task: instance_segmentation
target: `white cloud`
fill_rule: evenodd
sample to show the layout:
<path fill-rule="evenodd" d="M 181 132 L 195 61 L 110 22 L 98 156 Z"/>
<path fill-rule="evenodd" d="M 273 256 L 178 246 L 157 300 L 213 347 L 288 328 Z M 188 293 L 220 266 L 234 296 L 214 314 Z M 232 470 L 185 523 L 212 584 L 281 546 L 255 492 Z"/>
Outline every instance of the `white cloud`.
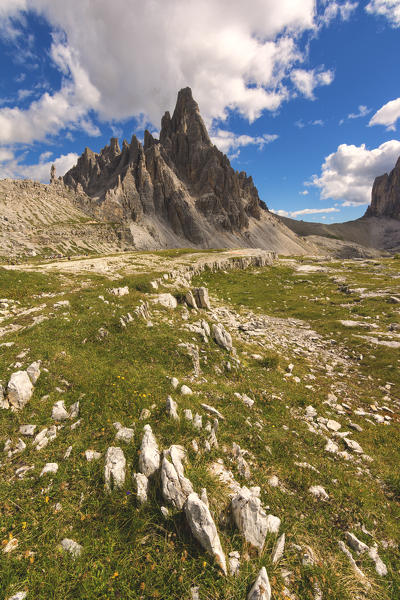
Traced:
<path fill-rule="evenodd" d="M 339 208 L 332 207 L 327 208 L 308 208 L 292 211 L 288 211 L 281 209 L 278 210 L 270 209 L 274 214 L 285 217 L 295 218 L 299 216 L 308 215 L 328 213 L 333 213 L 340 212 Z"/>
<path fill-rule="evenodd" d="M 72 153 L 62 155 L 51 161 L 47 160 L 52 153 L 46 152 L 41 155 L 37 164 L 27 165 L 20 162 L 24 155 L 16 158 L 12 152 L 9 152 L 9 156 L 1 164 L 1 157 L 3 152 L 6 154 L 7 150 L 0 148 L 0 179 L 5 178 L 17 179 L 20 178 L 26 178 L 40 181 L 47 184 L 49 181 L 51 164 L 55 164 L 57 177 L 65 174 L 70 168 L 76 164 L 78 158 L 78 154 Z"/>
<path fill-rule="evenodd" d="M 365 116 L 371 112 L 371 109 L 368 109 L 367 106 L 363 105 L 359 105 L 358 108 L 358 112 L 356 113 L 351 113 L 346 117 L 349 119 L 356 119 L 361 118 Z"/>
<path fill-rule="evenodd" d="M 330 85 L 333 81 L 334 75 L 333 71 L 329 70 L 319 72 L 314 69 L 308 71 L 304 69 L 294 69 L 290 75 L 291 79 L 297 90 L 307 98 L 312 100 L 315 99 L 314 92 L 315 88 L 318 86 Z"/>
<path fill-rule="evenodd" d="M 300 33 L 317 31 L 319 23 L 314 0 L 253 0 L 249 6 L 241 0 L 177 0 L 144 2 L 140 0 L 97 0 L 93 2 L 55 2 L 51 0 L 1 0 L 0 15 L 14 27 L 16 22 L 7 17 L 23 17 L 23 9 L 34 10 L 48 20 L 53 30 L 65 33 L 55 35 L 50 54 L 53 61 L 64 77 L 59 91 L 45 94 L 24 111 L 16 106 L 0 110 L 0 142 L 18 141 L 26 143 L 45 138 L 71 126 L 83 126 L 90 135 L 98 134 L 97 127 L 86 118 L 91 109 L 103 121 L 116 121 L 143 114 L 152 123 L 158 125 L 162 112 L 174 106 L 178 89 L 190 85 L 206 119 L 225 119 L 227 108 L 236 110 L 251 122 L 264 111 L 274 111 L 299 91 L 309 98 L 314 98 L 315 87 L 332 83 L 333 73 L 317 65 L 309 70 L 298 68 L 307 58 L 307 50 L 300 49 Z"/>
<path fill-rule="evenodd" d="M 314 175 L 312 179 L 307 185 L 317 186 L 321 191 L 321 198 L 326 199 L 331 198 L 343 201 L 344 206 L 362 205 L 370 202 L 372 185 L 375 177 L 391 170 L 394 166 L 400 154 L 400 140 L 391 140 L 382 144 L 377 148 L 368 151 L 364 143 L 360 146 L 341 144 L 335 152 L 326 157 L 321 169 L 321 176 Z"/>
<path fill-rule="evenodd" d="M 14 153 L 10 150 L 6 148 L 0 148 L 0 163 L 8 161 L 14 158 Z"/>
<path fill-rule="evenodd" d="M 329 1 L 325 9 L 320 18 L 321 24 L 327 25 L 334 19 L 340 17 L 345 21 L 347 21 L 358 5 L 358 2 L 353 2 L 347 1 L 341 4 L 335 1 Z"/>
<path fill-rule="evenodd" d="M 325 122 L 321 119 L 312 120 L 305 122 L 301 119 L 294 123 L 294 125 L 300 129 L 302 129 L 307 126 L 324 126 Z"/>
<path fill-rule="evenodd" d="M 306 190 L 303 190 L 299 192 L 300 195 L 304 195 L 304 196 L 309 194 L 309 192 L 306 188 Z"/>
<path fill-rule="evenodd" d="M 378 125 L 382 125 L 386 126 L 388 130 L 395 130 L 395 126 L 396 122 L 400 117 L 400 98 L 390 101 L 384 105 L 374 114 L 369 123 L 369 126 Z"/>
<path fill-rule="evenodd" d="M 261 149 L 266 145 L 274 141 L 279 137 L 275 134 L 264 134 L 261 136 L 238 135 L 233 132 L 220 129 L 216 130 L 211 132 L 211 140 L 223 153 L 230 154 L 242 147 L 250 145 L 254 145 Z"/>
<path fill-rule="evenodd" d="M 387 18 L 390 23 L 393 27 L 400 27 L 400 0 L 371 0 L 366 7 L 366 11 L 371 14 L 383 16 Z"/>

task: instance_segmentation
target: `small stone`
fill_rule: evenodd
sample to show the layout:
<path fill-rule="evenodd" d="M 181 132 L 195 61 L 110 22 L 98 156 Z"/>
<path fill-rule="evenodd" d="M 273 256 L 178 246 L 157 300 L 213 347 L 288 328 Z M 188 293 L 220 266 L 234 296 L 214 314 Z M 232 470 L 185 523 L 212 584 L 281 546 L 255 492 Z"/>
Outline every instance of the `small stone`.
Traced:
<path fill-rule="evenodd" d="M 80 403 L 77 401 L 70 406 L 69 413 L 69 419 L 73 420 L 77 418 L 79 414 Z"/>
<path fill-rule="evenodd" d="M 26 371 L 33 385 L 35 385 L 40 375 L 40 369 L 41 361 L 37 361 L 30 364 L 26 370 Z"/>
<path fill-rule="evenodd" d="M 277 517 L 271 514 L 267 516 L 266 526 L 267 530 L 267 532 L 277 534 L 279 531 L 281 520 Z"/>
<path fill-rule="evenodd" d="M 141 411 L 139 418 L 141 420 L 145 420 L 149 419 L 151 415 L 151 411 L 149 409 L 145 408 Z"/>
<path fill-rule="evenodd" d="M 201 429 L 202 427 L 202 416 L 197 413 L 196 414 L 193 421 L 193 426 L 197 429 Z"/>
<path fill-rule="evenodd" d="M 81 423 L 82 419 L 78 419 L 75 423 L 71 424 L 70 428 L 71 430 L 75 430 Z"/>
<path fill-rule="evenodd" d="M 52 419 L 56 421 L 63 421 L 68 419 L 69 418 L 69 414 L 67 411 L 63 400 L 60 400 L 55 403 L 52 410 Z"/>
<path fill-rule="evenodd" d="M 26 597 L 28 593 L 27 591 L 21 591 L 19 592 L 18 592 L 12 596 L 7 598 L 6 600 L 25 600 Z"/>
<path fill-rule="evenodd" d="M 341 424 L 334 420 L 331 419 L 327 421 L 326 426 L 329 430 L 334 431 L 339 431 L 340 427 L 341 429 Z"/>
<path fill-rule="evenodd" d="M 71 557 L 75 558 L 79 557 L 83 549 L 83 547 L 73 540 L 72 539 L 64 538 L 61 542 L 61 546 L 64 551 L 68 552 L 73 556 Z"/>
<path fill-rule="evenodd" d="M 179 416 L 177 412 L 177 403 L 173 400 L 171 396 L 167 396 L 166 407 L 166 411 L 168 416 L 176 420 L 179 420 Z"/>
<path fill-rule="evenodd" d="M 324 500 L 329 500 L 329 496 L 323 487 L 319 485 L 315 485 L 317 486 L 311 486 L 308 491 L 314 496 L 317 498 Z"/>
<path fill-rule="evenodd" d="M 33 436 L 37 426 L 35 425 L 29 424 L 27 425 L 21 425 L 19 429 L 19 433 L 22 435 L 31 437 Z"/>
<path fill-rule="evenodd" d="M 177 378 L 176 377 L 172 377 L 171 380 L 171 384 L 173 388 L 173 389 L 177 389 L 177 388 L 179 384 L 179 382 Z"/>
<path fill-rule="evenodd" d="M 229 571 L 231 576 L 236 576 L 239 574 L 240 562 L 240 553 L 236 551 L 233 551 L 229 553 L 228 563 L 229 565 Z"/>
<path fill-rule="evenodd" d="M 111 491 L 112 488 L 123 488 L 125 481 L 126 460 L 121 448 L 117 447 L 109 447 L 107 450 L 105 460 L 105 467 L 104 472 L 105 484 L 107 491 Z"/>
<path fill-rule="evenodd" d="M 282 557 L 284 552 L 285 542 L 285 533 L 283 533 L 277 540 L 272 552 L 272 556 L 271 559 L 273 564 L 276 564 Z"/>
<path fill-rule="evenodd" d="M 191 389 L 187 386 L 186 385 L 182 385 L 180 391 L 182 395 L 192 395 L 193 393 Z"/>
<path fill-rule="evenodd" d="M 183 414 L 184 412 L 184 418 L 189 421 L 193 421 L 193 417 L 192 412 L 190 409 L 184 409 Z"/>
<path fill-rule="evenodd" d="M 58 469 L 58 464 L 56 463 L 47 463 L 43 468 L 40 474 L 40 478 L 41 477 L 46 474 L 50 473 L 53 474 L 57 473 Z"/>
<path fill-rule="evenodd" d="M 18 540 L 17 538 L 13 538 L 8 541 L 8 543 L 2 548 L 3 553 L 7 554 L 11 552 L 17 548 L 18 546 Z"/>
<path fill-rule="evenodd" d="M 196 440 L 192 440 L 191 445 L 192 445 L 192 449 L 193 449 L 195 453 L 198 453 L 199 449 L 198 444 Z"/>
<path fill-rule="evenodd" d="M 368 551 L 369 547 L 361 541 L 353 534 L 349 532 L 346 532 L 345 535 L 347 544 L 356 552 L 359 554 L 361 554 Z"/>
<path fill-rule="evenodd" d="M 222 414 L 216 409 L 208 404 L 202 403 L 201 406 L 205 411 L 217 417 L 222 420 L 224 420 L 224 418 Z"/>
<path fill-rule="evenodd" d="M 160 510 L 165 519 L 167 519 L 169 516 L 169 512 L 168 508 L 167 508 L 163 506 L 162 507 L 161 505 Z"/>
<path fill-rule="evenodd" d="M 125 287 L 112 288 L 108 290 L 110 294 L 112 294 L 116 296 L 123 296 L 129 294 L 129 290 L 128 286 L 123 286 Z"/>
<path fill-rule="evenodd" d="M 93 450 L 86 450 L 85 453 L 86 460 L 89 462 L 99 460 L 101 457 L 101 453 Z"/>
<path fill-rule="evenodd" d="M 310 405 L 306 407 L 305 411 L 307 416 L 313 418 L 317 416 L 317 412 L 313 406 L 311 405 Z"/>
<path fill-rule="evenodd" d="M 344 441 L 347 447 L 354 452 L 358 454 L 363 454 L 363 450 L 359 443 L 354 440 L 350 439 L 344 438 Z"/>
<path fill-rule="evenodd" d="M 134 436 L 134 429 L 125 427 L 121 427 L 117 432 L 115 439 L 117 441 L 122 441 L 127 443 L 131 442 Z"/>
<path fill-rule="evenodd" d="M 140 504 L 144 504 L 147 500 L 148 496 L 149 484 L 149 480 L 144 474 L 140 473 L 133 473 L 133 480 L 135 484 L 136 488 L 137 499 Z"/>
<path fill-rule="evenodd" d="M 272 487 L 274 488 L 279 487 L 279 481 L 278 477 L 274 475 L 275 476 L 271 476 L 268 480 L 268 484 Z"/>
<path fill-rule="evenodd" d="M 325 449 L 326 452 L 335 453 L 337 453 L 339 449 L 338 445 L 336 443 L 329 439 L 326 444 Z"/>
<path fill-rule="evenodd" d="M 386 576 L 388 572 L 386 565 L 383 562 L 379 556 L 376 544 L 372 545 L 374 546 L 371 546 L 368 552 L 369 557 L 375 562 L 375 568 L 378 575 L 382 576 Z"/>
<path fill-rule="evenodd" d="M 66 459 L 68 459 L 70 457 L 73 447 L 71 446 L 69 446 L 65 453 L 63 458 Z"/>

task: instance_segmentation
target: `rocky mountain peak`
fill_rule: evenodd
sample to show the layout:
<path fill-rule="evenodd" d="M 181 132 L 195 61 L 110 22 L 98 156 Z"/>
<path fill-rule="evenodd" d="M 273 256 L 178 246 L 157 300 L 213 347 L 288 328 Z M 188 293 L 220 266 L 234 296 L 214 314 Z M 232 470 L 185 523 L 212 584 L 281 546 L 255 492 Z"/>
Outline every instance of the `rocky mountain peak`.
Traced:
<path fill-rule="evenodd" d="M 121 151 L 117 138 L 113 138 L 98 154 L 87 148 L 79 159 L 77 165 L 65 174 L 64 183 L 76 190 L 82 191 L 90 197 L 83 208 L 98 218 L 129 224 L 136 223 L 141 225 L 151 218 L 171 230 L 174 236 L 197 245 L 223 245 L 222 242 L 206 241 L 219 239 L 226 234 L 244 236 L 252 220 L 259 221 L 266 207 L 260 199 L 252 179 L 243 172 L 239 173 L 231 167 L 229 159 L 212 144 L 197 103 L 193 98 L 191 88 L 184 88 L 178 94 L 176 105 L 172 117 L 167 111 L 162 118 L 160 140 L 156 139 L 149 131 L 145 131 L 143 144 L 133 135 L 130 145 L 124 141 Z"/>
<path fill-rule="evenodd" d="M 393 170 L 389 173 L 380 176 L 375 179 L 372 190 L 371 203 L 366 212 L 364 217 L 385 217 L 389 218 L 400 219 L 400 156 Z"/>

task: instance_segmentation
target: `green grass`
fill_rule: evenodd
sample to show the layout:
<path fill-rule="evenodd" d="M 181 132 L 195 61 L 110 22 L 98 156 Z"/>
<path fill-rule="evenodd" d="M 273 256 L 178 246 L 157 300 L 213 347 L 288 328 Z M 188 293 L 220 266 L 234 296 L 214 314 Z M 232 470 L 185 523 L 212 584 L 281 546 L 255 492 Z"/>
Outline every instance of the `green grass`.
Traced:
<path fill-rule="evenodd" d="M 315 364 L 314 381 L 306 379 L 312 364 L 284 348 L 265 349 L 250 341 L 233 340 L 241 362 L 240 368 L 226 369 L 229 355 L 211 341 L 207 344 L 183 328 L 182 305 L 175 312 L 152 308 L 153 329 L 139 319 L 122 329 L 118 319 L 150 296 L 149 282 L 160 274 L 124 275 L 117 285 L 129 285 L 130 295 L 116 298 L 106 292 L 114 284 L 102 276 L 47 274 L 0 269 L 0 297 L 13 298 L 25 306 L 46 302 L 47 321 L 4 338 L 16 342 L 11 348 L 0 348 L 0 378 L 5 384 L 20 351 L 30 349 L 22 366 L 41 358 L 43 370 L 31 401 L 21 413 L 0 411 L 0 443 L 10 436 L 16 440 L 19 424 L 36 423 L 39 429 L 51 424 L 51 410 L 55 400 L 64 399 L 67 406 L 80 399 L 82 424 L 72 432 L 68 423 L 45 449 L 36 453 L 28 440 L 26 452 L 11 459 L 0 457 L 0 542 L 12 535 L 20 541 L 17 549 L 9 555 L 0 554 L 0 597 L 6 598 L 25 586 L 34 600 L 190 598 L 190 586 L 199 585 L 201 600 L 243 600 L 262 565 L 267 567 L 275 600 L 284 600 L 281 566 L 292 572 L 290 589 L 302 600 L 313 599 L 315 580 L 328 600 L 352 600 L 363 591 L 365 600 L 397 600 L 400 595 L 400 548 L 378 548 L 390 572 L 386 578 L 377 577 L 371 561 L 365 555 L 359 562 L 372 585 L 369 590 L 356 580 L 347 558 L 338 552 L 338 542 L 348 528 L 366 543 L 371 543 L 358 524 L 373 532 L 376 540 L 400 540 L 399 482 L 396 470 L 400 460 L 400 431 L 397 414 L 391 426 L 374 425 L 352 416 L 364 429 L 353 436 L 374 459 L 367 470 L 324 453 L 324 439 L 308 431 L 300 417 L 309 403 L 322 415 L 329 415 L 325 402 L 333 381 L 343 386 L 343 397 L 365 408 L 375 401 L 383 403 L 381 385 L 392 381 L 391 397 L 399 398 L 399 350 L 372 347 L 352 334 L 365 332 L 344 329 L 337 320 L 379 315 L 382 328 L 398 320 L 398 309 L 383 298 L 365 300 L 341 293 L 329 273 L 296 275 L 288 266 L 227 273 L 204 273 L 192 283 L 208 285 L 212 299 L 245 315 L 246 311 L 306 321 L 325 338 L 334 339 L 352 358 L 348 375 L 328 377 L 323 365 Z M 154 480 L 148 504 L 138 507 L 130 477 L 137 469 L 143 422 L 138 419 L 143 407 L 151 410 L 150 422 L 161 449 L 178 442 L 188 450 L 186 473 L 197 491 L 206 486 L 225 553 L 238 549 L 242 556 L 249 550 L 249 561 L 242 560 L 239 578 L 222 578 L 211 558 L 195 543 L 181 513 L 172 509 L 166 521 L 158 508 L 164 504 L 158 480 Z M 221 457 L 239 482 L 246 485 L 228 456 L 233 440 L 250 452 L 251 484 L 260 486 L 262 503 L 281 519 L 288 540 L 282 565 L 273 567 L 270 556 L 276 536 L 269 535 L 260 557 L 248 549 L 235 527 L 218 516 L 229 512 L 227 490 L 209 474 L 207 464 Z M 219 448 L 208 454 L 192 452 L 191 440 L 196 438 L 201 447 L 208 434 L 196 431 L 182 419 L 178 424 L 165 416 L 165 399 L 172 393 L 181 414 L 185 407 L 206 416 L 200 405 L 203 401 L 214 406 L 225 416 L 218 431 Z M 104 452 L 115 441 L 114 421 L 136 428 L 133 444 L 120 443 L 129 464 L 125 489 L 105 494 L 103 476 Z M 397 294 L 397 261 L 385 260 L 384 277 L 369 274 L 371 269 L 349 263 L 331 265 L 344 270 L 350 286 L 378 289 L 388 286 Z M 201 352 L 202 379 L 192 382 L 192 363 L 180 342 L 197 343 Z M 76 540 L 85 548 L 81 557 L 75 561 L 57 549 L 64 536 Z M 312 546 L 316 556 L 315 566 L 304 566 L 292 543 Z M 184 397 L 170 388 L 171 375 L 190 386 L 196 394 Z M 307 491 L 315 483 L 324 486 L 330 497 L 329 503 L 315 500 Z M 38 478 L 45 462 L 59 462 L 57 475 Z M 14 477 L 15 469 L 23 463 L 36 467 L 21 480 Z M 103 453 L 99 462 L 88 463 L 83 454 L 89 448 Z M 288 362 L 293 362 L 300 384 L 284 377 Z M 247 393 L 256 403 L 248 409 L 232 393 Z M 268 486 L 270 475 L 277 475 L 287 491 Z M 70 310 L 51 308 L 58 299 L 69 299 Z M 35 299 L 41 291 L 60 293 L 56 298 Z M 321 474 L 294 465 L 305 460 L 314 466 Z M 13 322 L 29 325 L 29 317 L 15 316 Z M 72 444 L 71 458 L 63 460 L 64 451 Z M 110 333 L 103 339 L 97 334 L 101 326 Z M 263 355 L 262 362 L 250 358 L 255 353 Z M 62 503 L 62 512 L 54 512 L 55 503 Z M 201 318 L 191 311 L 190 322 Z M 345 424 L 345 417 L 332 416 Z M 304 386 L 312 382 L 313 392 Z"/>

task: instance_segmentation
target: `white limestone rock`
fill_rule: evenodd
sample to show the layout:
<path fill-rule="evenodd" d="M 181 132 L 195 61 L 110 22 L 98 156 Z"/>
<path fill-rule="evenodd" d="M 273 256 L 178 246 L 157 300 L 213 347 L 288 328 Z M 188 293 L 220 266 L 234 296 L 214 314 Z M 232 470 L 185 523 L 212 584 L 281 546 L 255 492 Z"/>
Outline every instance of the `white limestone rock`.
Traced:
<path fill-rule="evenodd" d="M 329 496 L 323 487 L 319 485 L 314 485 L 316 486 L 310 486 L 309 490 L 308 491 L 315 497 L 324 500 L 329 500 Z"/>
<path fill-rule="evenodd" d="M 133 473 L 133 479 L 136 489 L 136 493 L 139 504 L 143 504 L 148 500 L 149 480 L 145 475 L 141 473 Z"/>
<path fill-rule="evenodd" d="M 71 405 L 68 412 L 69 412 L 69 419 L 73 420 L 77 418 L 79 415 L 79 413 L 80 405 L 79 400 Z"/>
<path fill-rule="evenodd" d="M 214 521 L 208 508 L 200 499 L 196 493 L 191 493 L 186 500 L 184 507 L 185 515 L 193 535 L 203 548 L 214 557 L 224 574 L 227 575 L 227 569 L 225 557 Z"/>
<path fill-rule="evenodd" d="M 61 542 L 61 546 L 64 551 L 70 553 L 73 558 L 77 558 L 81 555 L 83 548 L 80 544 L 73 540 L 68 538 L 64 538 Z"/>
<path fill-rule="evenodd" d="M 255 582 L 252 587 L 247 597 L 247 600 L 271 600 L 271 589 L 269 579 L 265 567 L 262 567 Z"/>
<path fill-rule="evenodd" d="M 326 427 L 330 430 L 336 432 L 340 430 L 341 428 L 341 424 L 338 422 L 332 419 L 329 419 L 326 423 Z"/>
<path fill-rule="evenodd" d="M 193 426 L 197 429 L 201 429 L 202 427 L 202 416 L 197 413 L 196 413 L 195 417 L 194 415 Z"/>
<path fill-rule="evenodd" d="M 166 308 L 172 309 L 176 308 L 178 304 L 176 298 L 169 293 L 162 293 L 164 294 L 160 294 L 153 299 L 153 303 L 157 303 Z"/>
<path fill-rule="evenodd" d="M 345 545 L 343 541 L 339 540 L 341 541 L 338 542 L 340 550 L 347 556 L 356 574 L 361 578 L 365 578 L 365 575 L 357 565 L 351 553 Z"/>
<path fill-rule="evenodd" d="M 204 410 L 210 414 L 211 414 L 222 420 L 224 420 L 224 416 L 216 409 L 214 407 L 204 403 L 202 403 L 201 406 Z"/>
<path fill-rule="evenodd" d="M 176 377 L 172 377 L 171 380 L 171 384 L 173 388 L 173 389 L 177 389 L 178 385 L 179 385 L 179 381 Z"/>
<path fill-rule="evenodd" d="M 232 340 L 231 335 L 227 332 L 222 324 L 218 323 L 219 324 L 213 324 L 211 329 L 213 337 L 216 343 L 220 346 L 226 350 L 230 352 L 232 349 Z"/>
<path fill-rule="evenodd" d="M 134 429 L 125 427 L 121 427 L 117 432 L 115 439 L 117 441 L 122 441 L 127 443 L 131 442 L 134 436 Z"/>
<path fill-rule="evenodd" d="M 272 563 L 275 564 L 279 562 L 283 555 L 285 546 L 285 533 L 283 533 L 277 540 L 273 549 L 271 557 Z"/>
<path fill-rule="evenodd" d="M 199 287 L 201 288 L 194 288 L 193 293 L 197 306 L 202 309 L 211 310 L 211 307 L 209 299 L 208 289 L 204 287 Z"/>
<path fill-rule="evenodd" d="M 386 576 L 388 572 L 386 565 L 384 564 L 382 560 L 379 556 L 376 543 L 369 548 L 368 554 L 371 559 L 375 562 L 375 568 L 378 575 L 382 576 Z"/>
<path fill-rule="evenodd" d="M 11 375 L 7 388 L 8 400 L 9 404 L 17 410 L 21 410 L 28 403 L 32 396 L 34 387 L 26 371 L 17 371 Z"/>
<path fill-rule="evenodd" d="M 69 419 L 69 415 L 68 411 L 67 411 L 63 400 L 60 400 L 55 403 L 52 409 L 52 419 L 56 421 L 63 421 Z"/>
<path fill-rule="evenodd" d="M 350 532 L 346 532 L 345 535 L 347 544 L 358 554 L 361 554 L 368 551 L 369 547 L 357 538 L 355 535 Z"/>
<path fill-rule="evenodd" d="M 160 468 L 160 454 L 156 440 L 152 432 L 150 425 L 146 424 L 144 427 L 144 433 L 142 441 L 139 459 L 139 469 L 146 477 L 150 477 Z"/>
<path fill-rule="evenodd" d="M 40 375 L 40 371 L 41 361 L 36 361 L 27 367 L 26 371 L 33 385 L 35 385 Z"/>
<path fill-rule="evenodd" d="M 197 305 L 195 298 L 192 292 L 192 291 L 189 290 L 185 295 L 185 300 L 188 306 L 191 308 L 197 309 L 198 308 Z"/>
<path fill-rule="evenodd" d="M 122 449 L 118 447 L 109 447 L 107 450 L 105 460 L 105 467 L 104 472 L 105 484 L 107 491 L 111 491 L 114 488 L 122 488 L 125 482 L 126 468 L 126 460 Z"/>
<path fill-rule="evenodd" d="M 171 396 L 168 396 L 166 402 L 166 411 L 168 416 L 176 420 L 179 420 L 179 416 L 177 412 L 177 403 L 173 400 Z"/>
<path fill-rule="evenodd" d="M 123 286 L 125 287 L 112 288 L 108 290 L 110 294 L 112 294 L 116 296 L 123 296 L 129 294 L 129 290 L 128 286 Z"/>
<path fill-rule="evenodd" d="M 277 517 L 271 514 L 270 513 L 267 517 L 266 524 L 266 528 L 268 533 L 270 533 L 277 534 L 279 531 L 281 520 Z"/>
<path fill-rule="evenodd" d="M 229 567 L 229 572 L 231 576 L 236 576 L 239 574 L 240 564 L 240 553 L 236 551 L 233 551 L 229 553 L 228 563 Z"/>
<path fill-rule="evenodd" d="M 354 440 L 346 438 L 343 438 L 346 446 L 347 446 L 347 448 L 351 450 L 357 454 L 363 454 L 363 450 L 359 443 Z"/>
<path fill-rule="evenodd" d="M 86 460 L 89 462 L 96 461 L 100 459 L 101 457 L 101 453 L 93 450 L 86 450 L 85 453 Z"/>
<path fill-rule="evenodd" d="M 187 386 L 186 385 L 182 385 L 180 391 L 181 394 L 184 395 L 192 395 L 193 393 L 193 391 Z"/>
<path fill-rule="evenodd" d="M 37 426 L 32 424 L 27 424 L 29 425 L 21 425 L 19 428 L 19 432 L 20 434 L 28 437 L 32 437 L 33 436 Z"/>
<path fill-rule="evenodd" d="M 5 600 L 25 600 L 26 597 L 28 593 L 27 591 L 20 591 L 10 597 L 9 597 Z"/>
<path fill-rule="evenodd" d="M 53 474 L 57 473 L 59 467 L 57 463 L 46 463 L 46 464 L 43 468 L 40 474 L 40 477 L 48 473 Z"/>
<path fill-rule="evenodd" d="M 18 547 L 18 539 L 14 537 L 8 541 L 8 543 L 2 548 L 3 553 L 8 554 L 14 550 Z"/>
<path fill-rule="evenodd" d="M 261 551 L 263 548 L 268 528 L 267 516 L 262 506 L 259 498 L 254 489 L 251 490 L 244 486 L 240 490 L 232 499 L 232 512 L 235 523 L 239 530 L 243 535 L 246 541 L 254 547 Z"/>

